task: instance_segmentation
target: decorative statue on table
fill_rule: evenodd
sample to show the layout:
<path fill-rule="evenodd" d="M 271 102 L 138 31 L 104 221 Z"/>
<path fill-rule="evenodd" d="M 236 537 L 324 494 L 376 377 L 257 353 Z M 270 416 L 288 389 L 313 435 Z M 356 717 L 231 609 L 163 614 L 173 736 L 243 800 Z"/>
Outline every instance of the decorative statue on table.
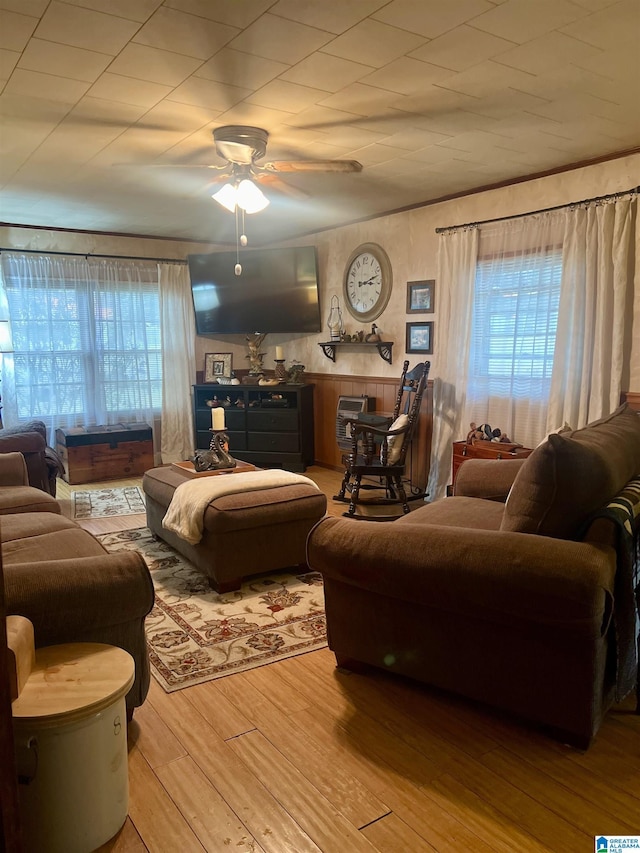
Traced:
<path fill-rule="evenodd" d="M 249 353 L 246 357 L 250 364 L 249 375 L 254 376 L 259 376 L 264 373 L 263 360 L 265 354 L 260 352 L 260 347 L 267 334 L 254 333 L 252 336 L 246 336 L 246 340 L 248 345 Z"/>
<path fill-rule="evenodd" d="M 193 462 L 195 472 L 200 472 L 232 468 L 237 467 L 237 462 L 228 452 L 228 436 L 223 432 L 215 432 L 212 437 L 209 450 L 196 450 L 193 457 L 189 460 Z"/>

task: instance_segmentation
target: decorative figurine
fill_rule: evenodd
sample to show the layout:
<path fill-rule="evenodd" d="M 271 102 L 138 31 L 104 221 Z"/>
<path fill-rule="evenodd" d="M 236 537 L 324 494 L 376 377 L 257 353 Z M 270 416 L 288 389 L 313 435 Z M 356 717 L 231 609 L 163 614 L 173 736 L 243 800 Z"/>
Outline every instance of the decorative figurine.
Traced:
<path fill-rule="evenodd" d="M 248 345 L 249 353 L 246 357 L 250 363 L 249 376 L 258 376 L 262 375 L 264 371 L 263 364 L 263 359 L 265 354 L 260 352 L 260 347 L 267 334 L 254 333 L 254 336 L 246 336 L 246 340 Z"/>

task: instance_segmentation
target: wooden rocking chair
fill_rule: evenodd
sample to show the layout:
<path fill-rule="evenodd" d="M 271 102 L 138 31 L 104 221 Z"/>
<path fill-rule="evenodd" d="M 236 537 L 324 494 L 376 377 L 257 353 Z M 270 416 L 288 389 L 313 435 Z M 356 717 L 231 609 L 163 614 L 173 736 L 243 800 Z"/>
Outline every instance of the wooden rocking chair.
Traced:
<path fill-rule="evenodd" d="M 405 514 L 410 511 L 403 481 L 406 465 L 406 458 L 416 427 L 422 398 L 430 368 L 430 362 L 419 363 L 408 373 L 409 362 L 405 360 L 402 372 L 391 424 L 385 428 L 368 423 L 358 418 L 346 418 L 347 434 L 351 433 L 351 452 L 343 457 L 345 473 L 338 495 L 334 496 L 334 500 L 350 503 L 345 516 L 370 520 L 391 520 L 397 516 L 370 516 L 356 515 L 356 505 L 360 504 L 401 504 Z M 386 497 L 369 500 L 360 500 L 360 489 L 385 489 Z M 362 484 L 362 477 L 373 477 L 378 479 L 378 483 Z"/>

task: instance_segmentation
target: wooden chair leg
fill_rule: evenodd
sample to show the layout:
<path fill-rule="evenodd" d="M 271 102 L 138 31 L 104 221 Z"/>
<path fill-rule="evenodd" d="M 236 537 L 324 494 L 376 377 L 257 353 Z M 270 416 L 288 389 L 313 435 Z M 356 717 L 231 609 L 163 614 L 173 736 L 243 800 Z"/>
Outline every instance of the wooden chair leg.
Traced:
<path fill-rule="evenodd" d="M 361 485 L 361 474 L 356 474 L 354 477 L 354 482 L 352 486 L 351 493 L 351 497 L 349 505 L 348 514 L 350 515 L 354 515 L 356 510 L 356 505 L 358 501 L 359 497 L 359 493 Z"/>
<path fill-rule="evenodd" d="M 349 489 L 351 474 L 349 470 L 345 470 L 345 472 L 338 494 L 333 499 L 338 500 L 344 501 L 346 492 Z"/>
<path fill-rule="evenodd" d="M 396 488 L 398 493 L 399 499 L 402 504 L 404 514 L 408 514 L 410 512 L 410 508 L 408 504 L 407 496 L 400 476 L 394 477 L 395 483 Z"/>

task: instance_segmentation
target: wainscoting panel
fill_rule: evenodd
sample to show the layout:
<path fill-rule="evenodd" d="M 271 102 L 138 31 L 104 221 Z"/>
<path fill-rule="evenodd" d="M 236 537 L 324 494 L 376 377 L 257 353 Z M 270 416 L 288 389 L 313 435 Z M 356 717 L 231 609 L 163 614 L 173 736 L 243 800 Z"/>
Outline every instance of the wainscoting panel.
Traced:
<path fill-rule="evenodd" d="M 338 374 L 305 373 L 305 381 L 315 384 L 314 407 L 315 455 L 316 464 L 338 470 L 342 469 L 341 457 L 343 452 L 337 445 L 335 435 L 335 422 L 339 396 L 358 396 L 365 395 L 375 398 L 375 412 L 388 415 L 393 413 L 399 378 L 388 377 L 354 376 Z M 430 460 L 433 417 L 433 383 L 429 379 L 424 394 L 410 461 L 411 480 L 414 486 L 424 489 L 428 478 Z"/>

